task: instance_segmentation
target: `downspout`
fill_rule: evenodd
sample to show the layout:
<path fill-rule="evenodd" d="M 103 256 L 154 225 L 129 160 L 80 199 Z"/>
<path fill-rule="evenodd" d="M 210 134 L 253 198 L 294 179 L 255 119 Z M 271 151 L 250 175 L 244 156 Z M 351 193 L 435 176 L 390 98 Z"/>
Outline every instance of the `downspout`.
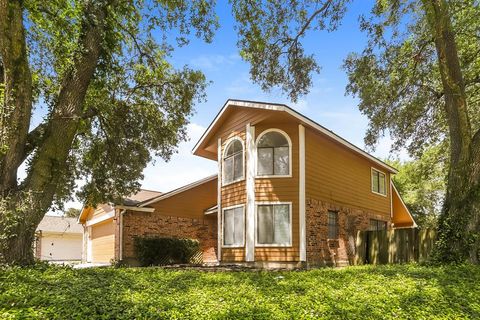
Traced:
<path fill-rule="evenodd" d="M 126 211 L 126 209 L 122 209 L 119 213 L 119 261 L 122 261 L 123 257 L 123 215 Z"/>

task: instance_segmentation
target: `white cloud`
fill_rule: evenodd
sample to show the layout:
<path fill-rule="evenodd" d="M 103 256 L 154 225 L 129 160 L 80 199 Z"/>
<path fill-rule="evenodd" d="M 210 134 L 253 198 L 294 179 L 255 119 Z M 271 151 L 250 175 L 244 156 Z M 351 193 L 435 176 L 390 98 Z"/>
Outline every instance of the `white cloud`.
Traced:
<path fill-rule="evenodd" d="M 190 60 L 190 64 L 195 67 L 205 70 L 220 70 L 222 66 L 235 64 L 240 58 L 237 54 L 226 55 L 214 54 L 212 55 L 201 55 L 197 57 Z"/>
<path fill-rule="evenodd" d="M 206 128 L 194 123 L 187 126 L 187 134 L 190 140 L 179 144 L 178 152 L 172 156 L 169 162 L 165 162 L 163 159 L 157 158 L 155 162 L 148 165 L 144 172 L 144 179 L 142 182 L 142 188 L 156 190 L 163 192 L 169 191 L 210 175 L 216 173 L 217 167 L 216 162 L 192 154 L 191 151 L 195 144 L 200 138 Z"/>

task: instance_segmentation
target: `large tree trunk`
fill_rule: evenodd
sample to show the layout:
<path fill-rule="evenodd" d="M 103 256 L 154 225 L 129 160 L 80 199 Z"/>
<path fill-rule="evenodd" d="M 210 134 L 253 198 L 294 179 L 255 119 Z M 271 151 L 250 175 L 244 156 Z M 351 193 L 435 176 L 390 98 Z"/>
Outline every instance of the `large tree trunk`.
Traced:
<path fill-rule="evenodd" d="M 0 216 L 0 257 L 7 263 L 24 265 L 34 262 L 33 256 L 32 245 L 36 228 L 50 207 L 64 175 L 68 169 L 67 160 L 72 147 L 83 112 L 83 106 L 87 90 L 98 62 L 104 40 L 106 9 L 109 1 L 91 1 L 85 6 L 82 25 L 82 31 L 79 40 L 79 50 L 75 54 L 73 66 L 70 71 L 66 73 L 62 81 L 57 101 L 51 117 L 44 130 L 41 143 L 37 148 L 32 159 L 29 171 L 26 179 L 19 187 L 10 188 L 8 194 L 4 194 L 5 205 Z M 6 166 L 6 171 L 16 172 L 19 164 Z"/>
<path fill-rule="evenodd" d="M 479 263 L 480 235 L 479 215 L 480 205 L 480 132 L 473 136 L 468 115 L 465 88 L 447 2 L 443 0 L 423 0 L 429 24 L 435 40 L 437 55 L 443 88 L 445 93 L 445 110 L 449 128 L 450 142 L 450 166 L 448 176 L 447 191 L 443 209 L 439 224 L 439 239 L 436 244 L 434 258 L 442 262 L 463 262 L 469 260 L 474 263 Z"/>
<path fill-rule="evenodd" d="M 17 181 L 17 169 L 23 160 L 23 154 L 30 122 L 32 103 L 32 79 L 28 62 L 25 35 L 25 30 L 23 24 L 23 10 L 21 1 L 0 0 L 0 55 L 3 72 L 3 76 L 0 80 L 4 85 L 4 101 L 0 101 L 0 195 L 4 195 L 8 191 L 15 188 Z"/>

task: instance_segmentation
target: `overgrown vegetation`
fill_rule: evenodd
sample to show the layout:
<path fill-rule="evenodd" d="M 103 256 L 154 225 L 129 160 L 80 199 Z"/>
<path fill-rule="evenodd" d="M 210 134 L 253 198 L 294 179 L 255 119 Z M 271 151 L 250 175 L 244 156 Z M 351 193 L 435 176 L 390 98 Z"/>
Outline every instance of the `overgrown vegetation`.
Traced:
<path fill-rule="evenodd" d="M 179 264 L 201 262 L 201 256 L 199 261 L 197 261 L 201 254 L 199 242 L 193 239 L 180 239 L 156 237 L 137 237 L 134 242 L 134 246 L 136 254 L 142 266 L 151 266 L 160 265 Z"/>
<path fill-rule="evenodd" d="M 22 319 L 26 318 L 59 319 L 69 318 L 84 319 L 135 319 L 309 319 L 319 318 L 352 319 L 439 319 L 480 318 L 480 266 L 440 267 L 424 267 L 412 265 L 375 267 L 370 266 L 339 269 L 323 269 L 307 271 L 273 272 L 228 272 L 216 273 L 193 271 L 178 271 L 155 268 L 104 268 L 77 270 L 67 268 L 49 267 L 0 269 L 0 319 Z"/>

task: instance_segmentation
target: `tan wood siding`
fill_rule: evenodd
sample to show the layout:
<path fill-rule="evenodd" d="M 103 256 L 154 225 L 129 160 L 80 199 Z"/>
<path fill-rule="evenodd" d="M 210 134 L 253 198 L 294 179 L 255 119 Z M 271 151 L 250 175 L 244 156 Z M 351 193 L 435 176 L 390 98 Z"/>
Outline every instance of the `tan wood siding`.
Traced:
<path fill-rule="evenodd" d="M 382 213 L 385 217 L 390 216 L 390 190 L 388 187 L 390 179 L 389 173 L 380 169 L 371 161 L 341 146 L 337 143 L 327 137 L 315 132 L 311 128 L 306 128 L 306 197 L 329 202 L 347 205 L 351 207 Z M 371 167 L 378 169 L 386 174 L 387 196 L 384 196 L 372 193 L 371 188 Z"/>
<path fill-rule="evenodd" d="M 159 213 L 164 215 L 190 218 L 203 219 L 205 210 L 215 205 L 217 201 L 217 179 L 211 180 L 202 184 L 152 204 L 151 206 L 155 208 L 155 213 Z"/>
<path fill-rule="evenodd" d="M 114 222 L 112 218 L 106 221 L 93 226 L 91 227 L 92 254 L 93 262 L 110 262 L 114 257 L 114 243 L 115 239 L 114 232 Z"/>
<path fill-rule="evenodd" d="M 240 262 L 245 260 L 245 249 L 243 248 L 222 248 L 222 261 L 227 262 Z"/>

